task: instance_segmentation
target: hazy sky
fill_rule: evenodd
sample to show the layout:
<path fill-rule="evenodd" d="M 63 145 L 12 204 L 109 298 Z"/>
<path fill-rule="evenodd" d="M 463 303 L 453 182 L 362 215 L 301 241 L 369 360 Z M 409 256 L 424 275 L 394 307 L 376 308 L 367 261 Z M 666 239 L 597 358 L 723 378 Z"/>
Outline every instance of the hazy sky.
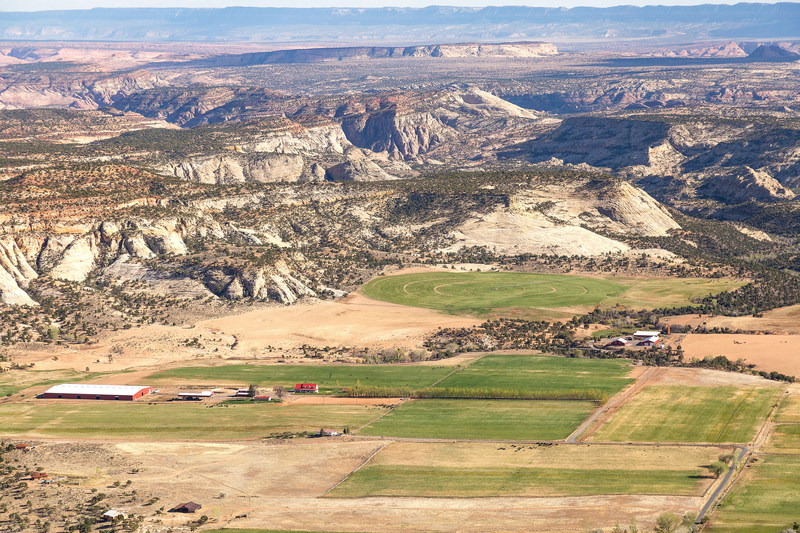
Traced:
<path fill-rule="evenodd" d="M 573 7 L 578 6 L 641 5 L 655 4 L 664 5 L 687 5 L 705 3 L 734 3 L 739 0 L 728 1 L 724 0 L 515 0 L 452 0 L 448 1 L 414 0 L 0 0 L 0 11 L 31 11 L 55 9 L 86 9 L 94 7 L 216 7 L 239 6 L 278 7 L 371 7 L 396 6 L 423 7 L 429 5 L 481 6 L 490 5 L 521 5 L 554 7 L 559 6 Z"/>

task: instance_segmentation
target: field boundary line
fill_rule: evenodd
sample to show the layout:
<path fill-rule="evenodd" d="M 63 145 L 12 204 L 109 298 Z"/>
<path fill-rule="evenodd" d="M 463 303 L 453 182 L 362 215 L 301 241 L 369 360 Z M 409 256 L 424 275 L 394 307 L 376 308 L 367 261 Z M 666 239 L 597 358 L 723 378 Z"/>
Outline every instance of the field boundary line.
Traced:
<path fill-rule="evenodd" d="M 354 430 L 356 432 L 360 431 L 373 424 L 379 420 L 393 411 L 397 407 L 401 406 L 409 400 L 404 398 L 402 401 L 394 406 L 387 409 L 387 410 L 368 422 L 359 427 Z"/>
<path fill-rule="evenodd" d="M 468 369 L 471 365 L 480 360 L 488 355 L 488 353 L 485 353 L 471 361 L 465 366 L 463 367 L 458 366 L 452 371 L 446 375 L 434 382 L 427 387 L 434 387 L 446 379 L 455 374 L 464 370 Z"/>
<path fill-rule="evenodd" d="M 588 432 L 599 418 L 615 409 L 619 409 L 629 400 L 638 393 L 655 374 L 660 374 L 660 367 L 650 366 L 642 376 L 608 400 L 605 404 L 601 406 L 575 429 L 565 440 L 568 443 L 573 444 L 582 442 L 582 439 L 591 436 L 594 432 Z M 598 427 L 593 429 L 597 431 Z"/>
<path fill-rule="evenodd" d="M 333 486 L 326 490 L 320 497 L 323 497 L 349 479 L 353 475 L 369 463 L 371 459 L 386 447 L 394 441 L 388 441 L 375 450 L 359 465 L 355 469 L 350 472 L 341 480 Z"/>

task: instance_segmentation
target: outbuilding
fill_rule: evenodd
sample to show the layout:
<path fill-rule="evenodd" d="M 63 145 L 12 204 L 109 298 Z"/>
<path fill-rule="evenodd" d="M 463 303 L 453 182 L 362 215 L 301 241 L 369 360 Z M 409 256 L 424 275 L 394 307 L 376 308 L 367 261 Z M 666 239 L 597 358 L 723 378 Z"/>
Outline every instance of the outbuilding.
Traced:
<path fill-rule="evenodd" d="M 658 336 L 652 336 L 638 343 L 637 346 L 654 346 L 662 341 L 661 340 Z"/>
<path fill-rule="evenodd" d="M 319 393 L 318 385 L 314 383 L 302 383 L 300 384 L 296 384 L 294 392 L 297 393 Z"/>
<path fill-rule="evenodd" d="M 620 337 L 613 340 L 609 343 L 608 342 L 608 346 L 627 346 L 629 341 L 625 338 L 624 337 Z"/>
<path fill-rule="evenodd" d="M 210 398 L 214 395 L 212 391 L 202 391 L 200 392 L 184 392 L 178 393 L 178 397 L 183 400 L 200 400 Z"/>
<path fill-rule="evenodd" d="M 659 331 L 638 331 L 634 333 L 633 338 L 636 340 L 645 340 L 655 336 L 658 336 L 662 333 Z"/>
<path fill-rule="evenodd" d="M 202 505 L 194 502 L 188 502 L 176 506 L 170 510 L 170 512 L 193 513 L 202 508 Z"/>
<path fill-rule="evenodd" d="M 102 517 L 103 521 L 109 521 L 122 520 L 127 519 L 127 514 L 121 511 L 112 509 L 103 513 Z"/>
<path fill-rule="evenodd" d="M 50 399 L 80 399 L 103 400 L 115 400 L 132 401 L 152 393 L 152 387 L 148 386 L 132 386 L 89 384 L 61 384 L 50 388 L 44 393 L 43 397 Z"/>

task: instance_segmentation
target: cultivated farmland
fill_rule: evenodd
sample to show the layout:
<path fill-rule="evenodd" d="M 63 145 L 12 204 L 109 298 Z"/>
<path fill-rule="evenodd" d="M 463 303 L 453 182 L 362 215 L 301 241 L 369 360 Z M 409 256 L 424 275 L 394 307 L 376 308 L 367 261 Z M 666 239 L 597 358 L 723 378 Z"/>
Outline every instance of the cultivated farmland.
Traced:
<path fill-rule="evenodd" d="M 692 298 L 704 296 L 741 285 L 731 280 L 679 278 L 650 279 L 587 277 L 546 274 L 478 272 L 430 273 L 404 274 L 375 278 L 362 287 L 363 293 L 374 299 L 411 306 L 436 309 L 455 314 L 486 314 L 499 309 L 542 309 L 587 308 L 597 305 L 611 305 L 620 304 L 638 308 L 689 304 Z"/>
<path fill-rule="evenodd" d="M 591 439 L 598 441 L 671 442 L 745 443 L 751 439 L 765 419 L 780 393 L 779 387 L 766 385 L 762 388 L 663 386 L 646 386 L 623 406 Z"/>
<path fill-rule="evenodd" d="M 413 400 L 407 402 L 362 430 L 360 434 L 399 437 L 432 438 L 490 439 L 525 440 L 553 440 L 566 438 L 586 417 L 595 407 L 595 403 L 582 401 L 526 401 L 504 400 Z"/>
<path fill-rule="evenodd" d="M 425 495 L 431 497 L 453 496 L 466 497 L 509 496 L 568 496 L 610 494 L 653 494 L 698 495 L 711 483 L 703 467 L 720 454 L 730 452 L 729 448 L 670 447 L 654 448 L 626 446 L 551 446 L 463 443 L 449 444 L 396 442 L 383 449 L 362 469 L 329 494 L 334 497 L 395 496 Z"/>
<path fill-rule="evenodd" d="M 518 355 L 488 355 L 443 380 L 438 387 L 470 388 L 474 387 L 528 391 L 556 391 L 593 389 L 612 395 L 633 381 L 627 377 L 631 369 L 629 361 L 617 359 L 583 359 L 548 356 Z"/>
<path fill-rule="evenodd" d="M 184 439 L 189 440 L 244 439 L 265 436 L 272 433 L 318 431 L 320 427 L 342 428 L 346 426 L 360 426 L 383 413 L 383 408 L 371 406 L 345 405 L 305 405 L 251 404 L 207 407 L 201 404 L 165 403 L 153 404 L 121 402 L 43 403 L 25 403 L 0 404 L 0 434 L 7 436 L 37 436 L 87 438 L 147 438 L 153 440 Z"/>
<path fill-rule="evenodd" d="M 772 455 L 761 458 L 748 470 L 723 502 L 720 508 L 713 518 L 709 531 L 715 533 L 729 532 L 772 533 L 789 528 L 794 521 L 800 520 L 800 487 L 797 482 L 800 477 L 800 456 L 795 455 L 787 456 Z"/>
<path fill-rule="evenodd" d="M 412 365 L 245 365 L 240 364 L 210 367 L 185 367 L 162 371 L 148 377 L 146 381 L 176 383 L 188 380 L 212 384 L 255 384 L 263 386 L 274 386 L 278 385 L 294 387 L 295 383 L 308 382 L 316 383 L 323 389 L 339 389 L 352 386 L 359 383 L 363 385 L 420 388 L 429 386 L 453 371 L 453 367 Z"/>

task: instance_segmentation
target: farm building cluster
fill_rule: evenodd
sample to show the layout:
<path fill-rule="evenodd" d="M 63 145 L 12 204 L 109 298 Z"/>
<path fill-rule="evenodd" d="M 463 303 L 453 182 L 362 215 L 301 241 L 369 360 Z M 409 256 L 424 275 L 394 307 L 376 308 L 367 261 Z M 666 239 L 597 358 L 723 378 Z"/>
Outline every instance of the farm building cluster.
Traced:
<path fill-rule="evenodd" d="M 611 347 L 625 347 L 629 346 L 650 347 L 663 345 L 663 342 L 660 331 L 637 331 L 632 336 L 624 337 L 618 337 L 610 341 L 606 346 Z"/>
<path fill-rule="evenodd" d="M 43 399 L 99 400 L 133 401 L 158 392 L 150 386 L 83 384 L 60 384 L 49 388 L 42 395 Z M 187 401 L 199 401 L 213 398 L 221 390 L 193 390 L 174 393 L 173 399 Z M 251 386 L 251 388 L 239 388 L 232 394 L 232 398 L 247 398 L 254 401 L 267 402 L 273 401 L 273 396 L 258 394 L 255 388 Z M 320 392 L 317 383 L 298 383 L 292 392 L 300 394 Z"/>

